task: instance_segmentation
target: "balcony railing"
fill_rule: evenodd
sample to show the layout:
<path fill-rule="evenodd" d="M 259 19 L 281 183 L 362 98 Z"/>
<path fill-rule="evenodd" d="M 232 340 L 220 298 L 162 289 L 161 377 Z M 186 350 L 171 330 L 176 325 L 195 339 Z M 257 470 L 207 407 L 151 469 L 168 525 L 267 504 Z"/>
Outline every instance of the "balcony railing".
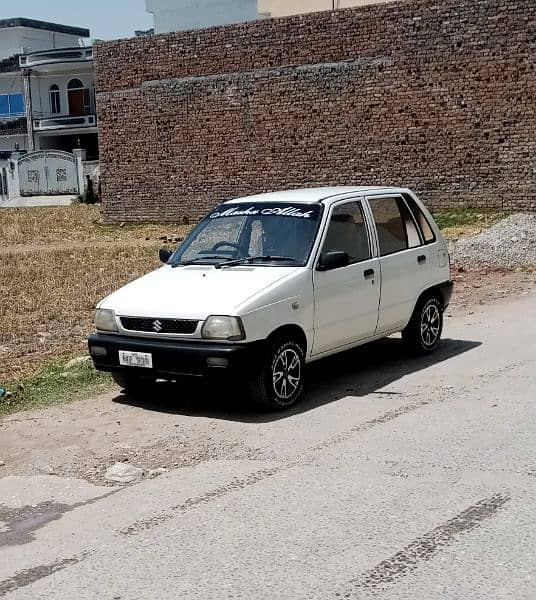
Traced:
<path fill-rule="evenodd" d="M 65 129 L 96 127 L 96 116 L 92 114 L 93 115 L 77 116 L 72 116 L 43 118 L 34 120 L 34 130 L 37 132 L 41 131 Z"/>
<path fill-rule="evenodd" d="M 26 68 L 34 67 L 40 65 L 53 63 L 84 62 L 93 60 L 93 51 L 91 47 L 78 47 L 74 48 L 63 48 L 37 52 L 25 55 L 19 57 L 20 66 Z"/>

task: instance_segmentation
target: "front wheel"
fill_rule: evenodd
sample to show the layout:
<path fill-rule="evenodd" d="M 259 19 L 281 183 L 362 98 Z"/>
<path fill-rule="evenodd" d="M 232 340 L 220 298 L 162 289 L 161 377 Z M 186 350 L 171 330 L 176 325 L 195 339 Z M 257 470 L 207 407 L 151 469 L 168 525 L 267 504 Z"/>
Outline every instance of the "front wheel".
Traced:
<path fill-rule="evenodd" d="M 419 354 L 428 354 L 436 350 L 440 343 L 443 327 L 443 306 L 440 300 L 436 297 L 432 296 L 419 301 L 408 325 L 402 333 L 403 339 L 411 350 Z"/>
<path fill-rule="evenodd" d="M 264 358 L 259 371 L 250 383 L 250 393 L 254 400 L 271 409 L 280 410 L 289 408 L 297 403 L 302 398 L 304 387 L 304 369 L 305 365 L 304 352 L 300 345 L 290 338 L 279 338 L 271 344 Z"/>

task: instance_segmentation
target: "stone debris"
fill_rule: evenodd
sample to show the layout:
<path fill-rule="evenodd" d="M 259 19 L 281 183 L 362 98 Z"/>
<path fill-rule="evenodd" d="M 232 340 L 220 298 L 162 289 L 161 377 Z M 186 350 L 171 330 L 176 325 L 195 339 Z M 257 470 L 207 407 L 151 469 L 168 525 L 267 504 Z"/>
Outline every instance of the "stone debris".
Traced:
<path fill-rule="evenodd" d="M 176 245 L 184 240 L 184 237 L 178 234 L 167 234 L 162 236 L 161 235 L 158 239 L 166 244 L 169 244 Z"/>
<path fill-rule="evenodd" d="M 68 362 L 65 366 L 65 371 L 84 365 L 88 364 L 92 361 L 90 356 L 81 356 L 73 359 Z"/>
<path fill-rule="evenodd" d="M 449 248 L 453 263 L 465 269 L 480 269 L 484 268 L 501 269 L 536 268 L 536 215 L 521 213 L 517 213 L 508 217 L 476 236 L 468 239 L 462 239 L 451 243 Z"/>
<path fill-rule="evenodd" d="M 37 468 L 38 472 L 45 475 L 55 475 L 56 473 L 55 468 L 49 464 L 41 464 L 37 466 Z"/>
<path fill-rule="evenodd" d="M 115 463 L 114 465 L 108 468 L 104 476 L 107 481 L 122 483 L 133 483 L 142 479 L 144 473 L 142 469 L 129 464 L 121 463 Z"/>
<path fill-rule="evenodd" d="M 158 476 L 168 472 L 169 470 L 164 467 L 160 467 L 162 468 L 152 469 L 149 472 L 149 477 L 152 478 L 158 477 Z"/>

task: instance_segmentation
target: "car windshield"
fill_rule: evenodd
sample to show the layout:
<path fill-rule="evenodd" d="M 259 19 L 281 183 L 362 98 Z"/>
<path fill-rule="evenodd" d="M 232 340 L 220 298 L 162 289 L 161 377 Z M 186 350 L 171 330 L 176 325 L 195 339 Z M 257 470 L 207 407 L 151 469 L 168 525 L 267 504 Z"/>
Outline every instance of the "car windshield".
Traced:
<path fill-rule="evenodd" d="M 205 217 L 177 249 L 168 263 L 174 266 L 184 266 L 192 264 L 210 264 L 218 267 L 231 266 L 242 264 L 256 264 L 268 266 L 302 266 L 307 263 L 320 221 L 321 204 L 253 203 L 225 204 L 219 206 Z"/>

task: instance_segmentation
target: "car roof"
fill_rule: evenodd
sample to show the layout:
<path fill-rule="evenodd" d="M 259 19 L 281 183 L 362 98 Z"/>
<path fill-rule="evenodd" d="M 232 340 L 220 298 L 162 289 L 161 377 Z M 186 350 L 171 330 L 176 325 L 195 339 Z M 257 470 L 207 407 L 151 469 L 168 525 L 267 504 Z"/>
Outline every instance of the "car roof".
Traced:
<path fill-rule="evenodd" d="M 334 201 L 345 195 L 352 194 L 362 195 L 368 193 L 400 193 L 409 191 L 405 188 L 374 186 L 337 186 L 331 187 L 308 188 L 288 190 L 265 193 L 233 199 L 226 202 L 227 203 L 265 202 L 274 203 L 285 202 L 298 203 L 316 203 L 330 201 Z"/>

